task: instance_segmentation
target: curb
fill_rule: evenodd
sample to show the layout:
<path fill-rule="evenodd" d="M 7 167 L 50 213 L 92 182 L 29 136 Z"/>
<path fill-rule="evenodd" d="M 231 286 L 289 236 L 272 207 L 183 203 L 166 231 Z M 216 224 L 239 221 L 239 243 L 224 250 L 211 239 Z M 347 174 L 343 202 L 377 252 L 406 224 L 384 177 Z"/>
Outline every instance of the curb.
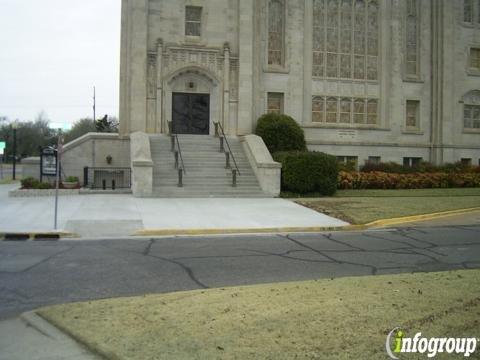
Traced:
<path fill-rule="evenodd" d="M 241 234 L 253 234 L 251 233 L 260 234 L 283 233 L 306 232 L 337 231 L 349 228 L 355 228 L 359 225 L 346 225 L 348 226 L 332 227 L 289 227 L 267 228 L 228 228 L 224 229 L 220 228 L 206 229 L 152 229 L 140 230 L 134 233 L 133 236 L 161 236 L 190 235 L 194 236 L 203 235 Z"/>
<path fill-rule="evenodd" d="M 366 230 L 372 228 L 379 228 L 391 225 L 398 225 L 418 221 L 426 221 L 455 215 L 459 215 L 473 212 L 480 211 L 480 207 L 455 210 L 425 214 L 377 220 L 369 223 L 364 224 L 340 226 L 336 227 L 332 226 L 328 227 L 288 227 L 266 228 L 241 228 L 219 229 L 221 228 L 205 229 L 150 229 L 140 230 L 134 233 L 133 236 L 179 236 L 188 235 L 192 236 L 209 235 L 236 234 L 248 234 L 293 233 L 323 232 L 328 231 L 353 231 Z"/>
<path fill-rule="evenodd" d="M 480 207 L 473 207 L 475 208 L 460 209 L 433 213 L 402 217 L 386 219 L 382 219 L 365 224 L 366 227 L 371 228 L 382 227 L 391 225 L 395 225 L 419 221 L 426 221 L 445 217 L 470 213 L 480 211 Z"/>
<path fill-rule="evenodd" d="M 78 237 L 78 235 L 73 233 L 65 232 L 61 231 L 57 232 L 50 232 L 0 232 L 0 241 L 55 241 L 59 240 L 63 238 L 71 238 Z"/>
<path fill-rule="evenodd" d="M 21 320 L 41 333 L 46 336 L 54 339 L 59 340 L 66 337 L 71 340 L 73 340 L 63 332 L 45 320 L 41 317 L 34 311 L 31 311 L 20 314 L 20 318 Z"/>

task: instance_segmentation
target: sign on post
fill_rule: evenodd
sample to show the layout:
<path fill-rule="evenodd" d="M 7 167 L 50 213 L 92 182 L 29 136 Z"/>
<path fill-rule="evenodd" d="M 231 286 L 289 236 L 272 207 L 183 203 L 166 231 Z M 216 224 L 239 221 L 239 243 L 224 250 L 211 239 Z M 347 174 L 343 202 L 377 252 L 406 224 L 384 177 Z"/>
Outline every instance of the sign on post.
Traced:
<path fill-rule="evenodd" d="M 57 173 L 57 152 L 55 149 L 48 147 L 50 148 L 45 148 L 42 150 L 41 157 L 41 175 L 44 176 L 55 176 Z"/>
<path fill-rule="evenodd" d="M 0 142 L 0 155 L 3 155 L 4 154 L 4 150 L 6 147 L 6 143 L 4 142 Z"/>

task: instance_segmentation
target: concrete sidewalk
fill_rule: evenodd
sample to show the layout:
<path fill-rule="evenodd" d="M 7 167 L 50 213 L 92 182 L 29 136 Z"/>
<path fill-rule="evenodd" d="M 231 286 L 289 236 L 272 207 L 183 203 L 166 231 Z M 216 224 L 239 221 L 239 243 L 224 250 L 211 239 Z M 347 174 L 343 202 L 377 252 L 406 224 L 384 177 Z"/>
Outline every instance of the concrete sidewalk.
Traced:
<path fill-rule="evenodd" d="M 0 360 L 88 360 L 101 359 L 90 352 L 68 336 L 32 312 L 24 314 L 19 318 L 2 321 L 0 323 Z"/>
<path fill-rule="evenodd" d="M 85 195 L 65 196 L 59 197 L 59 207 L 58 230 L 76 233 L 83 237 L 113 237 L 133 235 L 142 230 L 172 231 L 179 230 L 253 230 L 287 228 L 333 227 L 349 225 L 337 219 L 316 212 L 287 200 L 279 199 L 222 199 L 218 198 L 194 199 L 136 198 L 130 195 L 118 195 Z M 53 230 L 54 214 L 54 197 L 20 198 L 8 198 L 8 191 L 15 188 L 15 185 L 0 185 L 0 232 L 44 232 Z"/>

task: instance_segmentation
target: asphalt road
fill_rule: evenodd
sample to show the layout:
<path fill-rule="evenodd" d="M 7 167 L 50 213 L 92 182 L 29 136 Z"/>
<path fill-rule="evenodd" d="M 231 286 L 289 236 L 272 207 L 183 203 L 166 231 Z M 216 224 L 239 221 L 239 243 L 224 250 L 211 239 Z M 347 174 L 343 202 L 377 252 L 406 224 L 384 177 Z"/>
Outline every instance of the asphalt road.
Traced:
<path fill-rule="evenodd" d="M 84 241 L 32 242 L 0 242 L 0 319 L 5 319 L 44 305 L 94 299 L 215 287 L 348 276 L 480 268 L 480 224 L 428 227 L 416 227 L 371 231 L 281 235 L 256 235 L 201 237 L 176 237 L 172 238 Z"/>

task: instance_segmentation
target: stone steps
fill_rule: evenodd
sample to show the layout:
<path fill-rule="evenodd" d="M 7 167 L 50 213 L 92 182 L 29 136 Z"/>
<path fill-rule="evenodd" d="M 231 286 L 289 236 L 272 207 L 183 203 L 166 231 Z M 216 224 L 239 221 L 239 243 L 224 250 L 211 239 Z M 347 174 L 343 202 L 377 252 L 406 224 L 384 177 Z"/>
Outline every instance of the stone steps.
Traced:
<path fill-rule="evenodd" d="M 160 197 L 190 197 L 194 198 L 229 197 L 255 198 L 260 197 L 267 197 L 262 190 L 238 139 L 234 137 L 228 138 L 231 150 L 235 157 L 240 173 L 237 177 L 237 186 L 232 188 L 232 169 L 225 169 L 225 153 L 219 151 L 219 139 L 212 136 L 190 135 L 179 135 L 179 141 L 186 172 L 183 176 L 183 187 L 178 187 L 178 171 L 174 167 L 174 154 L 171 150 L 170 136 L 150 136 L 151 155 L 154 164 L 153 171 L 153 196 Z M 234 168 L 234 163 L 232 157 L 229 164 Z"/>

